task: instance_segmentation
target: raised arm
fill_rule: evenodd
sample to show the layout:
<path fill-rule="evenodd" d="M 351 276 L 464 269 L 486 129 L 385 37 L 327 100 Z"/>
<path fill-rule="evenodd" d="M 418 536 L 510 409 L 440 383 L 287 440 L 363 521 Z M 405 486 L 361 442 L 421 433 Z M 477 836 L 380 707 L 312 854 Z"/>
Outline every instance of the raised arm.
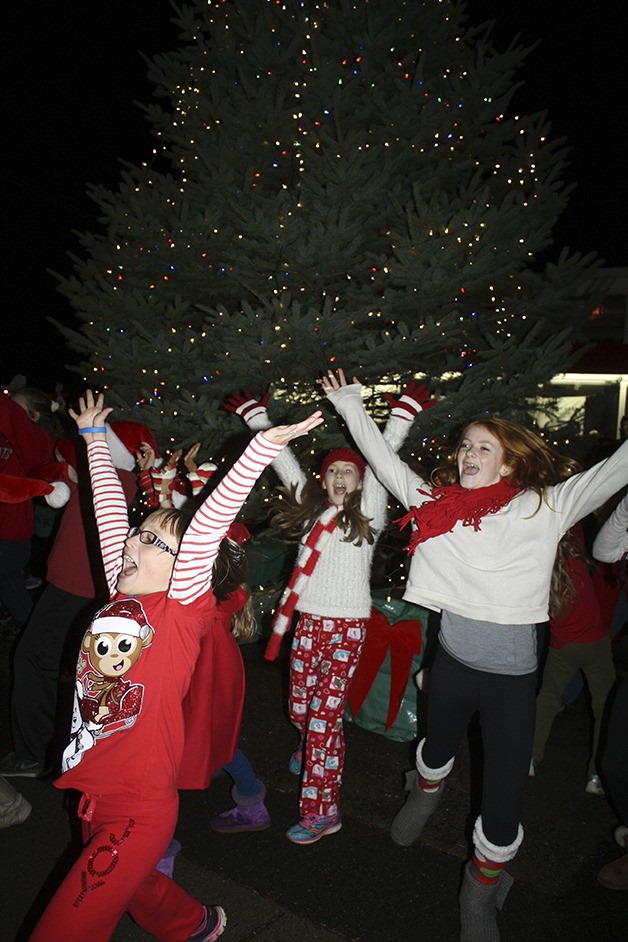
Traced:
<path fill-rule="evenodd" d="M 379 428 L 365 411 L 362 399 L 362 386 L 354 376 L 352 384 L 347 383 L 343 370 L 338 370 L 337 378 L 331 370 L 321 381 L 323 390 L 336 410 L 344 419 L 358 447 L 379 480 L 399 501 L 407 509 L 422 502 L 423 498 L 418 493 L 418 489 L 430 488 L 426 482 L 400 459 L 393 448 L 384 438 Z"/>
<path fill-rule="evenodd" d="M 267 392 L 259 401 L 248 389 L 230 397 L 225 404 L 226 409 L 240 416 L 253 433 L 270 428 L 272 424 L 266 408 L 271 395 Z M 306 482 L 306 477 L 291 449 L 286 447 L 272 462 L 272 466 L 284 486 L 288 487 L 296 485 L 296 497 L 299 501 L 301 492 Z"/>
<path fill-rule="evenodd" d="M 602 562 L 611 563 L 620 561 L 628 552 L 628 494 L 626 494 L 602 526 L 595 539 L 592 550 L 594 558 Z"/>
<path fill-rule="evenodd" d="M 123 488 L 115 469 L 108 446 L 105 421 L 112 409 L 104 407 L 104 397 L 100 393 L 96 398 L 91 390 L 87 390 L 85 396 L 80 398 L 78 413 L 70 409 L 69 414 L 76 422 L 79 434 L 83 437 L 86 443 L 95 514 L 105 574 L 110 594 L 114 593 L 117 579 L 122 565 L 122 549 L 129 527 L 127 504 Z"/>
<path fill-rule="evenodd" d="M 398 452 L 410 432 L 413 422 L 419 413 L 435 404 L 430 392 L 425 386 L 411 381 L 398 398 L 389 393 L 384 394 L 391 411 L 382 433 L 384 440 L 394 452 Z M 386 489 L 368 466 L 363 485 L 362 508 L 370 519 L 375 530 L 381 529 L 386 523 L 388 498 Z"/>
<path fill-rule="evenodd" d="M 249 444 L 242 455 L 197 511 L 183 538 L 175 564 L 168 597 L 179 599 L 183 604 L 189 604 L 201 596 L 211 585 L 212 569 L 220 543 L 264 468 L 277 456 L 289 441 L 307 434 L 323 422 L 321 411 L 317 411 L 302 422 L 291 425 L 274 427 L 258 433 Z"/>

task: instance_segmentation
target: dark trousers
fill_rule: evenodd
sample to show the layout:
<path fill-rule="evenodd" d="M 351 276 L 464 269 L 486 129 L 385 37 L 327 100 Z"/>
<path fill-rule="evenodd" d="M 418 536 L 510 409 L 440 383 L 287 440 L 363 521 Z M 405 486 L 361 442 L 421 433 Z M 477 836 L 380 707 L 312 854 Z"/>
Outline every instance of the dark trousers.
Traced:
<path fill-rule="evenodd" d="M 33 604 L 31 595 L 25 586 L 24 568 L 29 561 L 31 544 L 29 539 L 25 540 L 0 540 L 0 600 L 14 620 L 19 626 L 24 625 L 30 614 Z"/>
<path fill-rule="evenodd" d="M 608 794 L 615 808 L 621 824 L 628 826 L 628 678 L 624 678 L 617 689 L 612 702 L 609 718 L 606 741 L 601 763 Z"/>
<path fill-rule="evenodd" d="M 536 672 L 523 675 L 494 674 L 466 667 L 439 647 L 432 668 L 427 704 L 426 740 L 422 754 L 424 763 L 434 769 L 443 767 L 457 752 L 468 725 L 475 713 L 479 713 L 484 756 L 481 812 L 483 833 L 491 843 L 503 847 L 513 844 L 517 836 L 532 750 L 535 716 Z"/>
<path fill-rule="evenodd" d="M 79 618 L 86 629 L 96 603 L 91 599 L 73 595 L 47 583 L 20 638 L 14 657 L 14 682 L 11 705 L 12 738 L 15 751 L 19 759 L 45 764 L 49 745 L 53 739 L 56 719 L 58 685 L 64 648 L 70 629 Z"/>

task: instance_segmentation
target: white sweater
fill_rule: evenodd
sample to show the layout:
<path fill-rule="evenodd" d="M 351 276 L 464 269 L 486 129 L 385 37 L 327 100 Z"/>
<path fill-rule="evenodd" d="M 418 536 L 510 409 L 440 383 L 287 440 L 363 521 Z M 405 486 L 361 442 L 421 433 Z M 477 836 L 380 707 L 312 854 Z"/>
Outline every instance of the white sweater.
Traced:
<path fill-rule="evenodd" d="M 404 599 L 437 611 L 445 609 L 455 614 L 499 624 L 520 624 L 541 623 L 547 620 L 550 580 L 558 542 L 572 525 L 601 505 L 628 482 L 628 445 L 627 441 L 608 459 L 548 489 L 546 497 L 539 506 L 539 498 L 533 491 L 522 492 L 497 513 L 483 518 L 479 532 L 458 522 L 452 532 L 429 539 L 418 546 L 412 560 Z M 419 488 L 431 491 L 430 485 L 408 467 L 385 442 L 377 426 L 364 410 L 360 385 L 352 384 L 330 394 L 329 399 L 344 418 L 360 450 L 383 484 L 407 508 L 419 505 L 427 499 L 418 493 Z"/>
<path fill-rule="evenodd" d="M 300 595 L 297 607 L 298 611 L 322 617 L 368 619 L 372 606 L 370 584 L 370 575 L 375 545 L 387 519 L 387 492 L 367 466 L 363 480 L 361 508 L 375 532 L 373 544 L 363 541 L 361 547 L 345 540 L 346 534 L 337 526 L 327 541 L 318 563 Z M 286 447 L 272 462 L 272 466 L 285 486 L 297 485 L 297 501 L 307 480 L 292 451 Z M 412 422 L 394 417 L 389 417 L 384 433 L 389 448 L 395 453 L 408 435 Z M 255 431 L 269 427 L 270 421 L 264 413 L 246 421 L 250 428 Z M 302 542 L 302 547 L 307 537 L 307 533 Z"/>

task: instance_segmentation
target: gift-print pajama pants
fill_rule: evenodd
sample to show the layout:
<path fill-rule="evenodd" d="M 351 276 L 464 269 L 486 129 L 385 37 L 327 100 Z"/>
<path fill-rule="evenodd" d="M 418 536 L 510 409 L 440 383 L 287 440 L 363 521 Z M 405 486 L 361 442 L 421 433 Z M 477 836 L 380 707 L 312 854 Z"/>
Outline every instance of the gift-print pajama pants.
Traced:
<path fill-rule="evenodd" d="M 323 816 L 333 815 L 339 811 L 339 793 L 344 762 L 343 719 L 350 680 L 357 666 L 365 636 L 365 619 L 331 618 L 302 614 L 296 628 L 291 652 L 289 690 L 289 716 L 303 739 L 303 771 L 300 795 L 300 813 L 302 818 L 308 814 Z"/>

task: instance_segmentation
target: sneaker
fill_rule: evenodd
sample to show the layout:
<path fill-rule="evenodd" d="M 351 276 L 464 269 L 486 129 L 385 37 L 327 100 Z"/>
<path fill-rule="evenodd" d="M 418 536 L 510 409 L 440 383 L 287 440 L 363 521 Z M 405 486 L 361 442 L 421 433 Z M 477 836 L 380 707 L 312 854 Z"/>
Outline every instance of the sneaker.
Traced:
<path fill-rule="evenodd" d="M 289 762 L 289 771 L 294 775 L 300 776 L 302 771 L 303 759 L 303 754 L 302 749 L 300 746 L 291 756 Z"/>
<path fill-rule="evenodd" d="M 22 823 L 27 819 L 31 812 L 32 808 L 29 802 L 20 794 L 16 792 L 13 800 L 3 801 L 0 805 L 0 830 L 16 824 Z"/>
<path fill-rule="evenodd" d="M 11 752 L 0 761 L 0 774 L 6 778 L 13 777 L 21 777 L 38 778 L 44 776 L 47 771 L 42 763 L 26 760 L 20 760 L 17 756 L 15 752 Z"/>
<path fill-rule="evenodd" d="M 25 578 L 25 586 L 27 590 L 32 590 L 38 588 L 42 585 L 43 581 L 41 578 L 32 575 Z"/>
<path fill-rule="evenodd" d="M 342 826 L 341 821 L 340 814 L 338 813 L 328 816 L 319 816 L 312 814 L 307 815 L 297 824 L 290 827 L 286 833 L 286 837 L 292 842 L 298 844 L 308 844 L 316 842 L 325 836 L 333 834 L 340 830 Z"/>
<path fill-rule="evenodd" d="M 605 793 L 602 783 L 598 775 L 593 775 L 588 778 L 586 783 L 585 790 L 587 793 L 592 794 L 603 796 Z"/>
<path fill-rule="evenodd" d="M 193 935 L 189 937 L 188 942 L 214 942 L 224 931 L 227 921 L 226 915 L 222 907 L 218 906 L 205 905 L 203 908 L 205 913 L 205 919 L 203 924 Z"/>

